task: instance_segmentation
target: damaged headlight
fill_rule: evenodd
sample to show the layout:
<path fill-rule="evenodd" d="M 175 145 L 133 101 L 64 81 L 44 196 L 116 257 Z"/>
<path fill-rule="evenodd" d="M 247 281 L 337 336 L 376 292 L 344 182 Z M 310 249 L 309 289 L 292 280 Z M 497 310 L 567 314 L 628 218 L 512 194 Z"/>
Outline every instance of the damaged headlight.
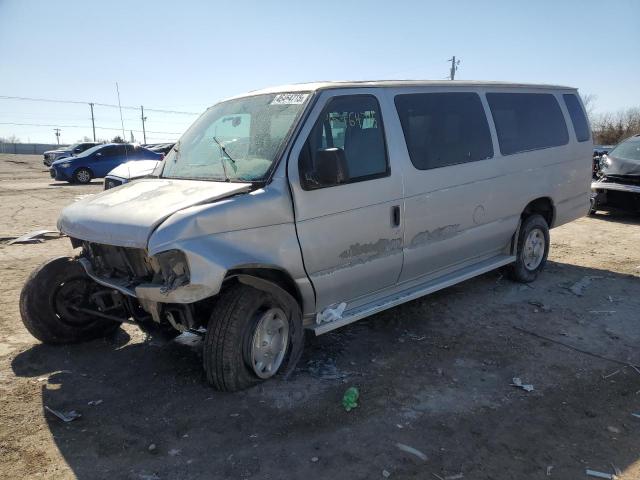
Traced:
<path fill-rule="evenodd" d="M 606 155 L 602 155 L 600 158 L 599 165 L 600 170 L 603 170 L 611 166 L 611 162 L 610 158 Z"/>
<path fill-rule="evenodd" d="M 188 262 L 183 252 L 178 250 L 171 250 L 157 254 L 153 258 L 157 261 L 157 265 L 164 284 L 163 289 L 167 292 L 188 284 L 190 279 Z"/>

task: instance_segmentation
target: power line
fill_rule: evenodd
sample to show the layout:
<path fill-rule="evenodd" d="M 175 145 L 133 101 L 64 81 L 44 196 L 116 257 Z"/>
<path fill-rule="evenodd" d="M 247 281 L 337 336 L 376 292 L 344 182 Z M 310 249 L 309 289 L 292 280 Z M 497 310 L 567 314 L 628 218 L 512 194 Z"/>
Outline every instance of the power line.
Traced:
<path fill-rule="evenodd" d="M 111 108 L 119 108 L 119 105 L 102 103 L 73 100 L 66 100 L 42 98 L 10 96 L 0 95 L 0 99 L 11 100 L 58 103 L 75 104 L 86 105 L 86 104 Z M 159 113 L 190 115 L 200 115 L 200 113 L 183 111 L 147 108 L 147 111 Z M 122 109 L 133 110 L 138 110 L 140 107 L 128 106 L 122 106 Z"/>
<path fill-rule="evenodd" d="M 4 122 L 0 122 L 0 125 L 25 126 L 47 127 L 70 128 L 81 128 L 85 129 L 90 127 L 87 126 L 77 125 L 69 125 L 47 124 L 26 123 Z M 174 132 L 150 131 L 146 130 L 147 133 L 161 134 L 176 135 L 182 135 L 182 133 Z M 118 131 L 122 128 L 116 128 L 95 126 L 95 129 L 108 130 L 114 130 Z M 131 131 L 138 133 L 142 133 L 142 130 L 135 130 L 135 129 Z"/>

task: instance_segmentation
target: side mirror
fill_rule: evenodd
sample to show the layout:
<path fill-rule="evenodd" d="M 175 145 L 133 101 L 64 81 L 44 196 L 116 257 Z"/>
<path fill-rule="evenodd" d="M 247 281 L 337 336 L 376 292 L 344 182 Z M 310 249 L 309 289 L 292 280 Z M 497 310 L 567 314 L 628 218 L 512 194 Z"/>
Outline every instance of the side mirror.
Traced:
<path fill-rule="evenodd" d="M 320 185 L 325 186 L 341 184 L 347 182 L 349 179 L 347 164 L 344 150 L 340 148 L 328 148 L 316 151 L 316 164 L 315 173 L 316 179 Z"/>

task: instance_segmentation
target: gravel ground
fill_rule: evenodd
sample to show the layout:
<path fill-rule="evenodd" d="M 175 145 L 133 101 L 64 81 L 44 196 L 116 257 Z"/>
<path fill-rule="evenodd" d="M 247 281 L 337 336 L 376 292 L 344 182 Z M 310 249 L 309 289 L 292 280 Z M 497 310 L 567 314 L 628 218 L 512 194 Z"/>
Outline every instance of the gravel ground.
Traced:
<path fill-rule="evenodd" d="M 640 364 L 640 279 L 640 218 L 616 213 L 581 219 L 552 231 L 552 247 L 546 271 L 530 286 L 514 284 L 495 271 L 317 338 L 308 338 L 303 358 L 290 381 L 276 380 L 242 393 L 220 394 L 206 385 L 201 366 L 200 339 L 184 335 L 169 343 L 150 342 L 137 330 L 127 325 L 112 338 L 79 345 L 51 347 L 39 344 L 23 329 L 18 310 L 19 292 L 30 271 L 48 258 L 73 253 L 67 238 L 29 245 L 0 245 L 0 400 L 0 478 L 113 479 L 252 478 L 261 479 L 301 478 L 538 479 L 586 479 L 586 468 L 612 473 L 619 468 L 621 479 L 640 479 L 640 419 L 631 415 L 640 411 L 640 373 L 624 363 Z M 54 228 L 59 209 L 79 198 L 102 190 L 101 181 L 80 187 L 51 181 L 39 156 L 0 155 L 0 237 L 7 238 L 40 228 Z M 359 407 L 348 413 L 341 407 L 341 396 L 348 386 L 357 386 L 361 393 Z M 45 412 L 44 407 L 81 412 L 82 417 L 68 424 Z M 514 376 L 535 387 L 530 393 L 510 385 Z M 401 449 L 399 443 L 417 449 L 423 456 Z M 571 288 L 579 281 L 583 292 Z"/>

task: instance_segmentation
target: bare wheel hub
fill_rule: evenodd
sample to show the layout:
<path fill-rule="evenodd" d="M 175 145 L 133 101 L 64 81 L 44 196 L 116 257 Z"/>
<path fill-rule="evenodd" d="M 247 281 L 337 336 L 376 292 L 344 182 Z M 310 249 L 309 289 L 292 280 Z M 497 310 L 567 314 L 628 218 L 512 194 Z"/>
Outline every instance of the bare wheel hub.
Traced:
<path fill-rule="evenodd" d="M 526 268 L 531 271 L 535 270 L 541 263 L 543 259 L 546 245 L 546 241 L 543 230 L 534 227 L 528 234 L 524 243 L 523 260 Z"/>
<path fill-rule="evenodd" d="M 264 379 L 272 377 L 278 370 L 283 360 L 288 346 L 289 338 L 289 323 L 285 313 L 280 308 L 270 308 L 261 314 L 254 333 L 251 348 L 251 362 L 253 370 L 258 377 Z"/>

